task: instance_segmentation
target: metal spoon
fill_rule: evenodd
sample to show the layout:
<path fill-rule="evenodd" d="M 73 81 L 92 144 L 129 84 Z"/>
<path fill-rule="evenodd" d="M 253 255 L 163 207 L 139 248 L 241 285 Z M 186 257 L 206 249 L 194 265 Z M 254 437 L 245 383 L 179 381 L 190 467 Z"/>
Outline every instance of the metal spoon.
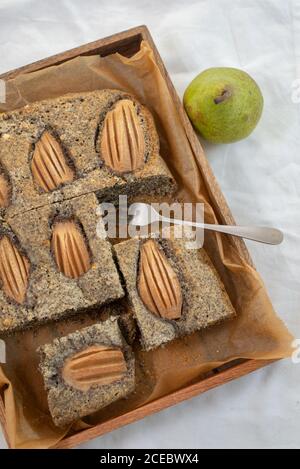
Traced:
<path fill-rule="evenodd" d="M 281 244 L 284 238 L 283 233 L 279 230 L 274 228 L 266 227 L 236 226 L 222 225 L 199 223 L 188 221 L 168 218 L 160 215 L 151 205 L 143 203 L 135 203 L 129 207 L 130 224 L 134 226 L 145 226 L 155 222 L 159 222 L 159 221 L 177 225 L 182 225 L 196 227 L 202 229 L 224 233 L 258 242 L 274 245 Z"/>

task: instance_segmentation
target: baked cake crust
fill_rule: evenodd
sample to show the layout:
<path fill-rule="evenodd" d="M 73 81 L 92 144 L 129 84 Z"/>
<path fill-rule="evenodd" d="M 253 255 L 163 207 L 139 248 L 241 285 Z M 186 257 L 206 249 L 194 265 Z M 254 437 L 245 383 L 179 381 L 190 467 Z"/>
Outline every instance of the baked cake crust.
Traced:
<path fill-rule="evenodd" d="M 116 317 L 68 335 L 38 349 L 40 357 L 40 367 L 48 397 L 49 409 L 55 424 L 61 427 L 99 410 L 117 400 L 125 397 L 135 390 L 135 366 L 134 355 L 121 334 Z M 87 390 L 83 391 L 67 383 L 64 378 L 64 368 L 68 360 L 82 352 L 98 346 L 104 347 L 118 351 L 123 354 L 125 362 L 125 373 L 122 368 L 122 376 L 109 384 L 94 384 Z M 102 363 L 92 362 L 94 369 L 98 366 L 98 377 L 104 374 Z M 88 364 L 86 370 L 86 376 L 92 376 Z M 107 357 L 105 367 L 109 365 Z"/>

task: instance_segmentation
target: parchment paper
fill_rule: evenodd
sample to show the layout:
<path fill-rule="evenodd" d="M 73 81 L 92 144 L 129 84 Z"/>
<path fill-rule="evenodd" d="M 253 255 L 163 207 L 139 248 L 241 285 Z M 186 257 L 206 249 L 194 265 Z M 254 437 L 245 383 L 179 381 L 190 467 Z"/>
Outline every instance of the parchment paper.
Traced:
<path fill-rule="evenodd" d="M 219 272 L 237 312 L 237 318 L 232 321 L 174 342 L 153 352 L 145 353 L 139 350 L 138 344 L 134 345 L 137 361 L 137 389 L 128 399 L 120 401 L 64 430 L 59 430 L 53 424 L 48 411 L 46 396 L 38 369 L 38 358 L 35 351 L 39 345 L 50 342 L 55 338 L 101 319 L 102 311 L 91 317 L 87 315 L 43 326 L 36 331 L 27 331 L 6 339 L 7 362 L 0 370 L 0 389 L 4 401 L 7 430 L 12 448 L 49 448 L 66 435 L 107 420 L 167 394 L 196 380 L 214 368 L 234 359 L 243 358 L 269 359 L 288 357 L 291 353 L 291 345 L 293 338 L 274 311 L 262 281 L 257 272 L 243 260 L 235 248 L 224 235 L 206 235 L 205 247 Z M 121 89 L 135 95 L 154 115 L 161 142 L 161 153 L 180 186 L 178 199 L 192 202 L 205 202 L 206 222 L 216 221 L 216 217 L 210 204 L 209 193 L 201 174 L 197 159 L 190 146 L 184 129 L 163 78 L 156 65 L 150 47 L 143 41 L 140 51 L 130 59 L 117 54 L 106 57 L 79 57 L 59 66 L 20 76 L 8 83 L 8 104 L 0 106 L 0 111 L 11 110 L 41 99 L 60 96 L 69 92 L 76 92 L 107 88 Z"/>

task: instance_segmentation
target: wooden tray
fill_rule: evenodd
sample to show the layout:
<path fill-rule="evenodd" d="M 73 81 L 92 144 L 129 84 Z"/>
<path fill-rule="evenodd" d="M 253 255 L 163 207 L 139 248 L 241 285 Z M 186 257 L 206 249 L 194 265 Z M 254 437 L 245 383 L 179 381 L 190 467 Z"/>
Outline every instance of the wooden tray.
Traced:
<path fill-rule="evenodd" d="M 40 70 L 50 66 L 57 65 L 78 56 L 97 55 L 105 56 L 117 52 L 127 57 L 134 55 L 139 49 L 142 40 L 147 40 L 153 50 L 156 61 L 164 77 L 185 128 L 188 139 L 198 159 L 204 177 L 210 192 L 213 207 L 220 222 L 224 224 L 236 224 L 214 176 L 197 137 L 192 127 L 150 34 L 146 26 L 140 26 L 129 30 L 88 44 L 20 68 L 1 75 L 0 79 L 8 80 L 22 74 Z M 248 374 L 273 362 L 266 360 L 240 360 L 229 363 L 201 378 L 198 382 L 132 411 L 86 430 L 82 430 L 74 435 L 64 438 L 55 448 L 71 448 L 93 438 L 103 435 L 116 429 L 155 413 L 221 385 Z M 235 245 L 242 256 L 253 266 L 252 260 L 243 241 L 232 236 L 231 240 Z M 4 434 L 9 446 L 3 400 L 0 395 L 0 421 L 2 425 Z"/>

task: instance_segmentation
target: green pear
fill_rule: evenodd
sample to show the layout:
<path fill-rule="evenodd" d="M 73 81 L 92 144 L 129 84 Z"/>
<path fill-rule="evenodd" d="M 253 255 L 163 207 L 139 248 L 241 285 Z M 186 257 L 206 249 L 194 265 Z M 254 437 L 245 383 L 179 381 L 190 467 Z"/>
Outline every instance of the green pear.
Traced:
<path fill-rule="evenodd" d="M 253 79 L 245 72 L 239 69 L 222 67 L 224 68 L 211 68 L 199 74 L 190 84 L 185 91 L 183 100 L 186 111 L 196 130 L 207 140 L 214 143 L 231 143 L 248 137 L 252 132 L 258 123 L 262 114 L 263 106 L 263 97 L 259 87 Z"/>

